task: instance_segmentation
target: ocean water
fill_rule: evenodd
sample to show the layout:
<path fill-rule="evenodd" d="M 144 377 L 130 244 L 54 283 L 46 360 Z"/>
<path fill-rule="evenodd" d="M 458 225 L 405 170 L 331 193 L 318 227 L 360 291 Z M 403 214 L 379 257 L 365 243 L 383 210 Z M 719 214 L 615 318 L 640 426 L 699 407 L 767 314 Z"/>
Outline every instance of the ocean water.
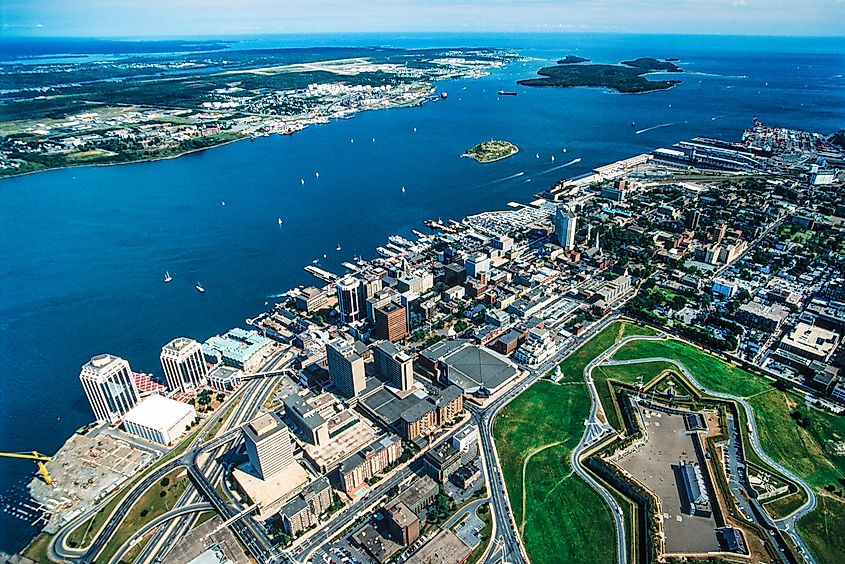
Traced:
<path fill-rule="evenodd" d="M 78 381 L 79 367 L 94 354 L 108 352 L 125 357 L 136 371 L 161 373 L 158 358 L 161 345 L 180 334 L 202 340 L 240 324 L 289 287 L 316 282 L 301 269 L 315 258 L 327 269 L 342 273 L 340 263 L 358 255 L 369 259 L 390 234 L 407 234 L 428 218 L 452 218 L 504 207 L 509 200 L 526 201 L 558 179 L 577 175 L 599 165 L 698 135 L 737 140 L 755 115 L 768 124 L 828 132 L 845 127 L 844 51 L 836 40 L 810 39 L 589 35 L 441 35 L 287 36 L 226 39 L 247 48 L 302 45 L 481 46 L 513 48 L 532 60 L 515 63 L 482 79 L 444 82 L 437 87 L 450 93 L 448 99 L 421 107 L 367 112 L 294 134 L 240 142 L 171 160 L 120 166 L 67 169 L 0 181 L 0 357 L 4 362 L 0 385 L 0 450 L 54 452 L 74 430 L 93 418 Z M 679 57 L 686 72 L 675 89 L 643 95 L 621 95 L 597 89 L 549 89 L 516 87 L 515 80 L 533 76 L 538 67 L 571 53 L 610 63 L 640 56 Z M 27 461 L 0 460 L 0 507 L 18 504 L 35 467 Z M 471 145 L 493 137 L 513 141 L 521 150 L 515 157 L 484 166 L 458 156 Z M 20 549 L 34 532 L 25 519 L 0 511 L 0 551 Z M 497 97 L 499 89 L 518 90 L 517 97 Z M 193 287 L 199 280 L 208 291 L 200 296 Z M 161 283 L 165 270 L 174 276 L 172 284 Z M 43 46 L 32 51 L 41 56 L 52 54 Z"/>

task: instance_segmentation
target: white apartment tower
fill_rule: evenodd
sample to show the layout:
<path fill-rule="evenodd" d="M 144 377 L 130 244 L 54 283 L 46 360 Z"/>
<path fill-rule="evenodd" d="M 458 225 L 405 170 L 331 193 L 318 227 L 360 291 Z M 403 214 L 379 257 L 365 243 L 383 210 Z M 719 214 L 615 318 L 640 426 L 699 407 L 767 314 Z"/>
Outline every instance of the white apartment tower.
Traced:
<path fill-rule="evenodd" d="M 139 394 L 128 362 L 120 357 L 108 354 L 93 356 L 90 361 L 83 365 L 79 377 L 97 421 L 113 424 L 117 422 L 131 409 L 139 402 Z"/>
<path fill-rule="evenodd" d="M 169 390 L 187 392 L 203 386 L 207 383 L 208 370 L 200 344 L 196 341 L 182 336 L 173 340 L 162 348 L 160 358 Z"/>

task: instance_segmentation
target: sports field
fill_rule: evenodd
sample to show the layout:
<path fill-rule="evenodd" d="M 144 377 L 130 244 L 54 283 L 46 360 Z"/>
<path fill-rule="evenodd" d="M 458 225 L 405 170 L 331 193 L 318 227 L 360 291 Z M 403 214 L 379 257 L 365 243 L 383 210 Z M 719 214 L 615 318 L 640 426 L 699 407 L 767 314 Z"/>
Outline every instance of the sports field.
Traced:
<path fill-rule="evenodd" d="M 609 509 L 598 494 L 573 473 L 569 460 L 571 452 L 580 440 L 590 408 L 590 399 L 583 377 L 584 367 L 600 353 L 625 336 L 638 333 L 653 334 L 651 330 L 618 320 L 611 324 L 563 362 L 564 380 L 558 385 L 543 379 L 534 384 L 507 406 L 495 420 L 494 436 L 511 505 L 531 561 L 535 563 L 584 562 L 612 562 L 615 557 L 614 529 Z"/>

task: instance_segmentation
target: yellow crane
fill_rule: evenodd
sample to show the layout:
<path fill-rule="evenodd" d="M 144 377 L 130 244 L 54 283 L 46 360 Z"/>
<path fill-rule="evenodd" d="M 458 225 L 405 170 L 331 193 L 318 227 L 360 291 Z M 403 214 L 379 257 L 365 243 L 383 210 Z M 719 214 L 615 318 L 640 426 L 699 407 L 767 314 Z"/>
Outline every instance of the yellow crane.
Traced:
<path fill-rule="evenodd" d="M 37 463 L 38 470 L 45 483 L 48 485 L 52 485 L 53 481 L 44 463 L 50 461 L 51 457 L 40 453 L 36 451 L 32 451 L 31 453 L 20 453 L 0 452 L 0 457 L 15 458 L 28 459 L 33 460 Z"/>

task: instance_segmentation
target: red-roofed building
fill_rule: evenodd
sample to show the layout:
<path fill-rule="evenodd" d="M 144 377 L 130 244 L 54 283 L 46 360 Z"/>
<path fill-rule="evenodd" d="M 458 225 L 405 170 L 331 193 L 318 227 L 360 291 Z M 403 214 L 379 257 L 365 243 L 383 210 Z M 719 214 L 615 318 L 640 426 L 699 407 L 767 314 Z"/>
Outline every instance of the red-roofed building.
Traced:
<path fill-rule="evenodd" d="M 165 393 L 166 387 L 152 379 L 151 375 L 147 374 L 133 372 L 132 375 L 134 382 L 140 396 L 144 397 L 153 393 Z"/>

